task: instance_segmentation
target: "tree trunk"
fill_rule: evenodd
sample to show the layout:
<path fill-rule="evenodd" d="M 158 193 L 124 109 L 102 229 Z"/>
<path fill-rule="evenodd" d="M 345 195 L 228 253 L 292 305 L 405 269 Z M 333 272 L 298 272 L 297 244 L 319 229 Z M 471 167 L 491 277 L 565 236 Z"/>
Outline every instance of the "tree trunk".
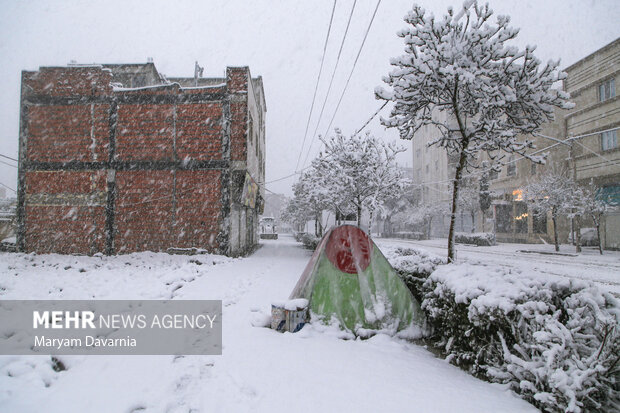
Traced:
<path fill-rule="evenodd" d="M 428 222 L 427 229 L 426 239 L 431 239 L 432 220 L 432 219 L 432 216 L 428 218 Z"/>
<path fill-rule="evenodd" d="M 464 149 L 462 149 L 460 155 L 458 164 L 456 168 L 455 176 L 453 184 L 453 196 L 451 210 L 450 225 L 448 239 L 448 263 L 454 262 L 455 258 L 455 252 L 454 239 L 456 218 L 458 195 L 459 186 L 462 173 L 466 163 L 466 157 L 467 155 Z"/>
<path fill-rule="evenodd" d="M 597 235 L 599 247 L 599 251 L 600 255 L 603 255 L 602 243 L 600 231 L 600 220 L 598 219 L 593 215 L 593 220 L 595 224 L 597 232 Z"/>
<path fill-rule="evenodd" d="M 448 238 L 448 263 L 451 263 L 455 261 L 455 256 L 454 237 L 457 205 L 458 199 L 458 191 L 463 169 L 465 168 L 467 155 L 466 150 L 469 143 L 469 136 L 467 136 L 465 123 L 461 118 L 459 111 L 458 99 L 459 83 L 458 75 L 455 79 L 454 89 L 452 95 L 452 106 L 462 139 L 462 143 L 459 158 L 459 162 L 456 168 L 453 186 L 453 196 L 451 209 L 450 226 Z"/>
<path fill-rule="evenodd" d="M 358 228 L 361 228 L 361 204 L 358 203 L 357 210 L 357 224 Z"/>
<path fill-rule="evenodd" d="M 315 214 L 315 236 L 318 236 L 318 218 Z"/>
<path fill-rule="evenodd" d="M 558 252 L 559 252 L 559 244 L 558 237 L 556 213 L 554 211 L 552 214 L 553 229 L 554 233 L 554 237 L 555 251 Z"/>
<path fill-rule="evenodd" d="M 582 251 L 581 244 L 581 233 L 580 235 L 581 229 L 581 217 L 576 215 L 575 220 L 576 248 L 576 252 L 579 253 Z"/>
<path fill-rule="evenodd" d="M 473 211 L 471 211 L 472 224 L 472 228 L 471 232 L 474 233 L 475 231 L 475 212 Z"/>

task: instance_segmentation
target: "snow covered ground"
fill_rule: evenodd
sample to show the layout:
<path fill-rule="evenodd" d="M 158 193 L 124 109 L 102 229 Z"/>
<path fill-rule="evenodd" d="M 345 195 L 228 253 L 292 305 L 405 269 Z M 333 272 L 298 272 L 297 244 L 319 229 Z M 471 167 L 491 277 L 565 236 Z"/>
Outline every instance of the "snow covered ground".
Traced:
<path fill-rule="evenodd" d="M 437 358 L 421 346 L 382 335 L 364 341 L 343 339 L 340 330 L 313 324 L 294 334 L 282 334 L 258 326 L 268 319 L 271 301 L 286 299 L 311 255 L 291 238 L 283 236 L 277 241 L 263 241 L 263 247 L 250 257 L 235 259 L 211 255 L 173 256 L 161 253 L 144 253 L 113 257 L 81 257 L 0 253 L 0 299 L 223 299 L 223 354 L 219 356 L 61 356 L 67 371 L 54 372 L 49 356 L 0 356 L 0 411 L 7 412 L 208 412 L 350 411 L 355 412 L 524 412 L 537 410 L 501 387 L 481 381 Z"/>
<path fill-rule="evenodd" d="M 592 281 L 603 289 L 620 297 L 620 251 L 606 251 L 601 255 L 596 247 L 584 247 L 580 254 L 575 253 L 575 247 L 570 245 L 560 245 L 560 255 L 555 254 L 554 245 L 536 244 L 519 244 L 503 243 L 492 247 L 466 245 L 456 244 L 457 262 L 462 262 L 492 264 L 514 268 L 524 273 L 532 271 L 538 273 Z M 447 239 L 437 239 L 420 241 L 397 239 L 374 239 L 379 246 L 395 246 L 399 245 L 419 248 L 434 253 L 444 258 L 447 253 Z"/>

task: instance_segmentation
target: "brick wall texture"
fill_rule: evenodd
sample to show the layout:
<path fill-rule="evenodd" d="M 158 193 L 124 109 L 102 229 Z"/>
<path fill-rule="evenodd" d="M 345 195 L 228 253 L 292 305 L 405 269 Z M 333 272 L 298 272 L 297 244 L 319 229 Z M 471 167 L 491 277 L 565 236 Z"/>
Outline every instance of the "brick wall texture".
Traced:
<path fill-rule="evenodd" d="M 23 196 L 22 209 L 23 222 L 21 234 L 22 249 L 26 251 L 92 254 L 100 252 L 123 253 L 146 250 L 161 251 L 173 247 L 183 248 L 196 247 L 226 254 L 226 246 L 217 235 L 226 223 L 226 171 L 231 160 L 246 160 L 247 103 L 228 100 L 229 93 L 247 91 L 248 68 L 235 68 L 227 71 L 227 87 L 184 90 L 176 84 L 158 88 L 115 92 L 110 85 L 111 73 L 100 67 L 68 67 L 62 68 L 42 68 L 37 72 L 24 72 L 22 76 L 22 106 L 20 168 L 20 190 Z"/>

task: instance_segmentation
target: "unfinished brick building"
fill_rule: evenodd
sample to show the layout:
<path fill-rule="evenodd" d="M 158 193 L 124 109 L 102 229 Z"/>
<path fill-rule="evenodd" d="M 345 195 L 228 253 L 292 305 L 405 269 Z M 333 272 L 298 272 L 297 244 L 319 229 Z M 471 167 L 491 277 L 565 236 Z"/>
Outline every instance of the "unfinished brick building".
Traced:
<path fill-rule="evenodd" d="M 111 254 L 149 250 L 164 251 L 170 248 L 200 248 L 227 255 L 240 255 L 250 250 L 257 242 L 258 215 L 264 198 L 265 155 L 265 100 L 261 77 L 251 78 L 248 67 L 227 67 L 225 79 L 188 78 L 167 79 L 158 73 L 153 63 L 133 65 L 70 65 L 66 67 L 42 67 L 36 72 L 22 72 L 17 246 L 20 251 L 44 253 Z"/>

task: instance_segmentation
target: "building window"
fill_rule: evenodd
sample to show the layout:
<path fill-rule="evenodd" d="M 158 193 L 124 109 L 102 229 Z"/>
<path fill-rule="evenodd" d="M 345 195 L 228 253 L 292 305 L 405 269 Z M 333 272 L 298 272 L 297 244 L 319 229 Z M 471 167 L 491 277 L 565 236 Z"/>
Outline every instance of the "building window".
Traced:
<path fill-rule="evenodd" d="M 531 169 L 530 171 L 531 175 L 535 175 L 536 173 L 537 168 L 537 164 L 533 162 L 531 162 Z"/>
<path fill-rule="evenodd" d="M 599 85 L 599 98 L 600 102 L 607 100 L 616 96 L 615 89 L 615 80 L 616 79 L 612 78 L 607 80 Z"/>
<path fill-rule="evenodd" d="M 439 171 L 439 162 L 437 159 L 435 162 L 435 170 L 438 171 Z"/>
<path fill-rule="evenodd" d="M 611 130 L 613 131 L 608 131 L 601 133 L 601 146 L 603 151 L 610 150 L 618 147 L 617 132 L 617 130 Z"/>
<path fill-rule="evenodd" d="M 425 167 L 426 174 L 430 173 L 429 172 L 429 167 L 428 163 Z"/>

